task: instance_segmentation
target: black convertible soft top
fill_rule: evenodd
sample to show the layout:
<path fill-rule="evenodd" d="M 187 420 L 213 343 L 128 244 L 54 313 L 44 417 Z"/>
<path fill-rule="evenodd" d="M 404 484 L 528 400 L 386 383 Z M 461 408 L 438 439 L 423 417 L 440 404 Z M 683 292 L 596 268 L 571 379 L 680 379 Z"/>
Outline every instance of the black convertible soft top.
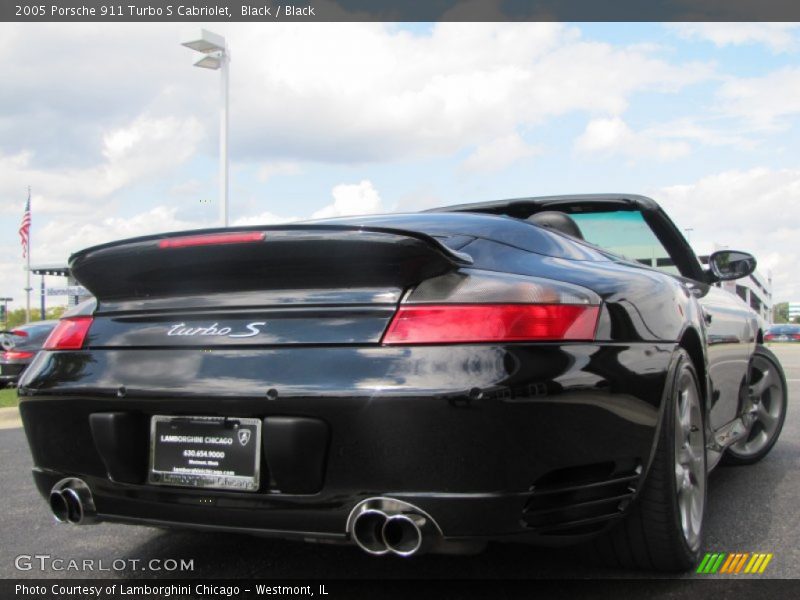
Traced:
<path fill-rule="evenodd" d="M 506 215 L 518 218 L 526 218 L 536 212 L 547 210 L 556 210 L 568 213 L 577 212 L 575 208 L 576 203 L 592 210 L 599 212 L 607 210 L 626 210 L 657 211 L 661 209 L 655 201 L 648 197 L 634 194 L 609 194 L 583 194 L 528 197 L 455 205 L 430 209 L 425 212 L 475 212 Z"/>

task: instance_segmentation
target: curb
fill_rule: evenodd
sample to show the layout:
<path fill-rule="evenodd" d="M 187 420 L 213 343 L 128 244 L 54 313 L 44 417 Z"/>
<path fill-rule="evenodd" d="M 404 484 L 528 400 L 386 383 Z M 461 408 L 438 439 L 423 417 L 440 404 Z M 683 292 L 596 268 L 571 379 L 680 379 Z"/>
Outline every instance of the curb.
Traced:
<path fill-rule="evenodd" d="M 22 427 L 22 424 L 19 411 L 17 407 L 10 407 L 6 408 L 0 408 L 0 429 L 10 429 Z"/>

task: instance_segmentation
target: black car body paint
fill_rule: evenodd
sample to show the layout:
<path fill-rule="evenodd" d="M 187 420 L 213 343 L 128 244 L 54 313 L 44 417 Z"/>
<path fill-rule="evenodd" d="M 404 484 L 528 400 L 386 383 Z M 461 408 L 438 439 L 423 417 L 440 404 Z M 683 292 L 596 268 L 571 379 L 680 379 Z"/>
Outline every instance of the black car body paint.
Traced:
<path fill-rule="evenodd" d="M 697 362 L 710 436 L 736 418 L 749 359 L 761 333 L 757 317 L 735 298 L 711 285 L 680 233 L 653 201 L 635 196 L 573 196 L 449 207 L 440 212 L 346 218 L 286 226 L 234 228 L 225 231 L 264 231 L 263 243 L 163 249 L 158 242 L 181 234 L 166 234 L 108 244 L 79 252 L 69 261 L 74 276 L 97 296 L 97 304 L 82 310 L 94 318 L 83 349 L 41 352 L 22 380 L 20 409 L 34 458 L 36 484 L 45 497 L 63 477 L 80 477 L 92 489 L 98 515 L 105 520 L 256 532 L 287 537 L 346 540 L 348 515 L 358 503 L 377 496 L 406 501 L 432 516 L 446 539 L 508 539 L 550 544 L 572 543 L 602 532 L 626 512 L 646 477 L 662 415 L 662 406 L 677 347 L 684 345 Z M 581 286 L 600 297 L 600 314 L 594 340 L 392 346 L 380 342 L 407 289 L 438 275 L 467 269 L 531 276 Z M 256 493 L 148 485 L 149 426 L 153 414 L 262 419 L 264 476 Z M 639 209 L 682 267 L 683 277 L 673 277 L 515 218 L 548 207 L 563 210 L 594 203 Z"/>

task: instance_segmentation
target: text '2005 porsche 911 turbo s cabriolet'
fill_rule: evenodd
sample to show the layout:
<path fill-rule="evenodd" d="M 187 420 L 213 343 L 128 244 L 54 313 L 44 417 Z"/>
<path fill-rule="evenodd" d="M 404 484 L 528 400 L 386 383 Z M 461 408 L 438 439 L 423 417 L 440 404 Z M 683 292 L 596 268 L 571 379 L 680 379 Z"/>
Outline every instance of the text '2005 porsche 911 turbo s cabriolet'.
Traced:
<path fill-rule="evenodd" d="M 779 437 L 787 405 L 786 382 L 779 362 L 764 345 L 761 320 L 746 304 L 714 283 L 749 276 L 756 260 L 742 251 L 714 252 L 705 269 L 670 219 L 651 199 L 626 194 L 532 198 L 457 206 L 420 213 L 340 218 L 285 225 L 193 231 L 143 237 L 91 247 L 70 257 L 71 274 L 96 297 L 64 317 L 20 382 L 20 409 L 34 460 L 34 479 L 58 521 L 76 523 L 105 521 L 243 532 L 316 541 L 353 542 L 370 554 L 407 556 L 422 552 L 471 552 L 490 541 L 515 541 L 549 545 L 580 544 L 616 564 L 645 569 L 680 570 L 692 567 L 701 552 L 708 472 L 722 460 L 744 465 L 764 458 Z"/>

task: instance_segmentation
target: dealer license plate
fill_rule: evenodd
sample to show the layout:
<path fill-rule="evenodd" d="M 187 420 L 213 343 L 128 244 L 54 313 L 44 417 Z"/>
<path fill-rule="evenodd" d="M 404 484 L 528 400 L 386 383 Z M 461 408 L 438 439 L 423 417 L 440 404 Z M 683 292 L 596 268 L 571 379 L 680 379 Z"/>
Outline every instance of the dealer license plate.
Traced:
<path fill-rule="evenodd" d="M 198 416 L 180 417 L 156 415 L 151 418 L 151 435 L 149 480 L 151 484 L 246 491 L 258 491 L 260 476 L 261 420 L 253 418 L 231 418 Z"/>

